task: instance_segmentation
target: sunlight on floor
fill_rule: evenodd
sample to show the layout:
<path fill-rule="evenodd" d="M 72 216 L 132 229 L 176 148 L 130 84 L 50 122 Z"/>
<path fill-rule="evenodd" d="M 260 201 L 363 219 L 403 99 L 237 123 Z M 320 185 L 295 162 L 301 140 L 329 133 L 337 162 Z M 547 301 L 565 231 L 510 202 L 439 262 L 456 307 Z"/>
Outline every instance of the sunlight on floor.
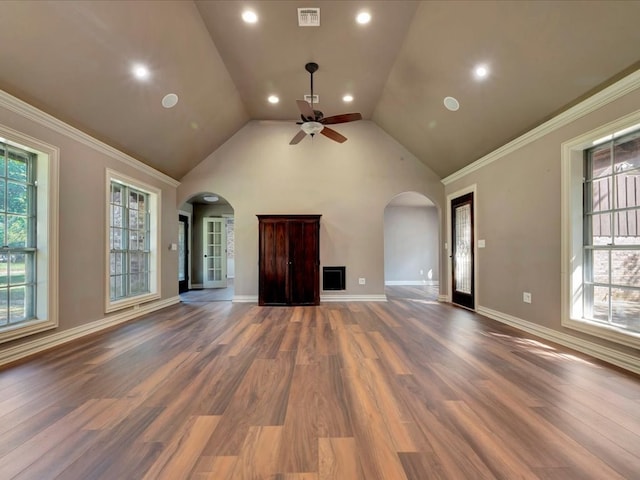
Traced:
<path fill-rule="evenodd" d="M 497 337 L 507 339 L 531 352 L 544 357 L 559 359 L 570 360 L 588 365 L 597 366 L 596 364 L 567 352 L 558 351 L 556 348 L 549 345 L 533 339 L 515 337 L 511 335 L 494 332 L 487 332 L 486 335 L 493 337 Z"/>

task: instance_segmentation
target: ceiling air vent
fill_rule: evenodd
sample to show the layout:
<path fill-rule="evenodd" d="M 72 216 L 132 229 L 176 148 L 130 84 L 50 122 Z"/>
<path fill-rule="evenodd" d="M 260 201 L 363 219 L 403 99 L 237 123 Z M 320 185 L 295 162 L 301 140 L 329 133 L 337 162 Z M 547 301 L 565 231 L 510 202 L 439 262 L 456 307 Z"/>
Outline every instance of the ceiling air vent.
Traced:
<path fill-rule="evenodd" d="M 312 96 L 307 94 L 304 95 L 304 100 L 308 102 L 309 103 L 313 103 L 314 105 L 319 103 L 319 96 L 314 94 L 313 97 L 313 102 L 312 100 Z"/>
<path fill-rule="evenodd" d="M 320 27 L 320 8 L 298 8 L 298 23 L 300 27 Z"/>

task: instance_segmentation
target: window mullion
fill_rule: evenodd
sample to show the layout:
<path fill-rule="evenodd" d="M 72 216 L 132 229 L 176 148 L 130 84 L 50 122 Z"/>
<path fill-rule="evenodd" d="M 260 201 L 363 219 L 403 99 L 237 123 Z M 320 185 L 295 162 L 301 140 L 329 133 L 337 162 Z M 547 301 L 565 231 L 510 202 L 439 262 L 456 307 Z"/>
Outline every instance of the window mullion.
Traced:
<path fill-rule="evenodd" d="M 616 242 L 616 218 L 617 214 L 616 210 L 617 204 L 617 178 L 615 172 L 615 152 L 613 138 L 610 143 L 610 153 L 611 189 L 611 194 L 609 207 L 611 211 L 610 218 L 610 223 L 611 241 L 610 246 L 615 246 Z M 609 247 L 607 256 L 608 264 L 608 287 L 607 320 L 611 325 L 613 318 L 612 314 L 613 304 L 611 283 L 612 281 L 612 249 Z"/>
<path fill-rule="evenodd" d="M 124 254 L 123 255 L 123 271 L 122 282 L 124 293 L 124 297 L 130 296 L 130 281 L 129 283 L 130 275 L 130 245 L 129 238 L 130 240 L 129 217 L 129 187 L 124 187 L 122 195 L 123 213 L 123 217 L 122 221 L 123 229 L 122 240 L 123 244 L 122 246 Z"/>

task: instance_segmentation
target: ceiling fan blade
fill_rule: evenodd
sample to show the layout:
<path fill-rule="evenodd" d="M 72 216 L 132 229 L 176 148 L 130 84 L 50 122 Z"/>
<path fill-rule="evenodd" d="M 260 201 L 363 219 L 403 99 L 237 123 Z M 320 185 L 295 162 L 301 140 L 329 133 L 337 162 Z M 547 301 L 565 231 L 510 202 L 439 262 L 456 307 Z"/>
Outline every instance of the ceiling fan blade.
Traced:
<path fill-rule="evenodd" d="M 303 100 L 297 100 L 296 102 L 300 111 L 305 118 L 311 120 L 312 122 L 315 118 L 315 114 L 309 103 Z"/>
<path fill-rule="evenodd" d="M 291 145 L 295 145 L 299 143 L 306 135 L 306 133 L 302 130 L 300 130 L 292 139 L 289 144 Z"/>
<path fill-rule="evenodd" d="M 362 119 L 362 115 L 359 113 L 346 113 L 348 114 L 343 114 L 327 117 L 320 120 L 320 123 L 327 125 L 330 124 L 334 124 L 350 122 L 360 120 Z"/>
<path fill-rule="evenodd" d="M 324 127 L 321 131 L 320 133 L 333 140 L 339 143 L 343 143 L 348 139 L 336 131 L 328 127 Z"/>

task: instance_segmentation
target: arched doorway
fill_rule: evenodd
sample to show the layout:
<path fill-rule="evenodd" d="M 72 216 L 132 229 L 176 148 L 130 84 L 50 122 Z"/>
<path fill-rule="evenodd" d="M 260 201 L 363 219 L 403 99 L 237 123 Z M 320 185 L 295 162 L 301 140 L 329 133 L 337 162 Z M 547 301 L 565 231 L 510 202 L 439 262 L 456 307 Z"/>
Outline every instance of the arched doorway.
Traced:
<path fill-rule="evenodd" d="M 188 278 L 188 288 L 185 292 L 181 286 L 181 301 L 186 302 L 231 301 L 234 295 L 235 261 L 235 247 L 234 210 L 230 203 L 222 196 L 213 192 L 203 192 L 193 196 L 179 207 L 179 239 L 184 237 L 184 248 L 179 244 L 179 283 L 184 286 L 184 275 Z"/>
<path fill-rule="evenodd" d="M 424 195 L 414 192 L 405 192 L 395 196 L 386 206 L 384 212 L 384 262 L 385 292 L 388 297 L 418 298 L 436 301 L 438 297 L 440 273 L 439 264 L 439 247 L 440 225 L 438 207 Z"/>

